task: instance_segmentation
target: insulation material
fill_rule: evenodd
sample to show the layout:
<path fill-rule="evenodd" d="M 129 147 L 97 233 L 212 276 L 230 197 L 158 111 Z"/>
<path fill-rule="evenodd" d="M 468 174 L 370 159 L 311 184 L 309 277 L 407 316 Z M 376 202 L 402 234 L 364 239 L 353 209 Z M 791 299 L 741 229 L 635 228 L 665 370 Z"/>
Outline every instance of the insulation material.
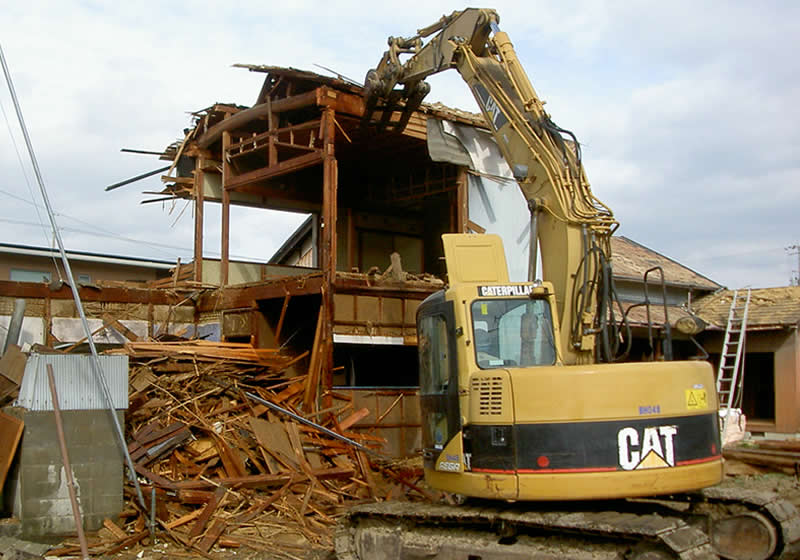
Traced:
<path fill-rule="evenodd" d="M 17 343 L 19 346 L 32 345 L 38 343 L 44 343 L 44 320 L 38 317 L 28 317 L 24 317 L 19 340 Z M 4 347 L 11 316 L 0 316 L 0 349 Z"/>

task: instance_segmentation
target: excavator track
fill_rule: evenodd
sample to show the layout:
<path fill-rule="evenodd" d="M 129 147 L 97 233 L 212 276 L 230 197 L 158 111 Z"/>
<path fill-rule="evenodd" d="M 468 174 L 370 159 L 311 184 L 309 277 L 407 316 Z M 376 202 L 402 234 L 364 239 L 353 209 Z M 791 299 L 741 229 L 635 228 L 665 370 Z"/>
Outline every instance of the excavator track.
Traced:
<path fill-rule="evenodd" d="M 800 558 L 800 517 L 792 504 L 773 494 L 753 493 L 714 488 L 697 493 L 656 501 L 626 501 L 598 504 L 574 504 L 556 508 L 528 503 L 454 506 L 442 504 L 391 502 L 361 505 L 351 510 L 339 523 L 335 540 L 338 560 L 364 560 L 381 557 L 410 559 L 457 560 L 542 559 L 571 558 L 582 560 L 690 560 L 726 558 L 732 560 L 785 560 Z M 588 506 L 579 512 L 573 508 Z"/>
<path fill-rule="evenodd" d="M 704 489 L 698 493 L 699 500 L 691 494 L 689 498 L 695 500 L 691 508 L 691 512 L 704 514 L 709 523 L 712 542 L 717 550 L 730 550 L 724 557 L 735 560 L 764 557 L 771 559 L 788 560 L 800 558 L 800 514 L 792 503 L 771 492 L 761 492 L 731 487 L 718 486 Z M 737 534 L 736 528 L 741 529 L 741 521 L 748 521 L 748 517 L 761 522 L 758 528 L 752 524 L 744 528 L 746 535 Z M 774 551 L 770 552 L 765 549 L 757 549 L 758 543 L 765 543 L 774 541 Z M 747 549 L 748 543 L 754 547 Z M 757 534 L 751 533 L 754 528 Z"/>

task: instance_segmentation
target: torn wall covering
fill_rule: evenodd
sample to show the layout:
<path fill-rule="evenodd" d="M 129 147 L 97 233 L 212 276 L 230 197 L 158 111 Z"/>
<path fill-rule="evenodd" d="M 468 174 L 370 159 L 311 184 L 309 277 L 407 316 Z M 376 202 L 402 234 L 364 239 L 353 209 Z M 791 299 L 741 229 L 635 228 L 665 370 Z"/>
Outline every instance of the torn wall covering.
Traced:
<path fill-rule="evenodd" d="M 488 233 L 496 233 L 502 238 L 509 267 L 510 281 L 527 281 L 530 217 L 525 198 L 513 177 L 510 169 L 490 133 L 474 127 L 428 117 L 427 122 L 428 151 L 433 161 L 467 165 L 472 172 L 468 176 L 468 202 L 470 226 L 474 228 L 473 224 Z"/>

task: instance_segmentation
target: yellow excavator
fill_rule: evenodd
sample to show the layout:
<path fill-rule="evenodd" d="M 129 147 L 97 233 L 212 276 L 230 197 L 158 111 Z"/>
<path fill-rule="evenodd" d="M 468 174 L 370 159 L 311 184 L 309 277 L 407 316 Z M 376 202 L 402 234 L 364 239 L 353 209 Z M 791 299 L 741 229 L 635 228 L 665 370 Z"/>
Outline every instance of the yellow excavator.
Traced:
<path fill-rule="evenodd" d="M 417 316 L 423 455 L 426 482 L 433 488 L 449 493 L 451 504 L 387 502 L 356 507 L 339 524 L 335 549 L 340 559 L 413 558 L 481 560 L 505 558 L 573 558 L 645 560 L 719 558 L 753 560 L 800 558 L 800 519 L 793 505 L 776 496 L 715 488 L 723 476 L 717 397 L 711 365 L 701 360 L 672 361 L 667 339 L 661 361 L 627 362 L 620 341 L 624 330 L 617 319 L 610 263 L 610 238 L 617 226 L 611 210 L 593 195 L 582 167 L 579 143 L 572 134 L 556 125 L 544 109 L 493 9 L 466 9 L 447 16 L 409 38 L 392 38 L 379 66 L 367 74 L 365 126 L 403 128 L 429 90 L 425 77 L 454 67 L 468 84 L 529 205 L 531 216 L 529 281 L 511 283 L 501 238 L 485 234 L 447 234 L 443 239 L 449 286 L 421 303 Z M 543 281 L 536 280 L 537 240 L 541 250 Z"/>

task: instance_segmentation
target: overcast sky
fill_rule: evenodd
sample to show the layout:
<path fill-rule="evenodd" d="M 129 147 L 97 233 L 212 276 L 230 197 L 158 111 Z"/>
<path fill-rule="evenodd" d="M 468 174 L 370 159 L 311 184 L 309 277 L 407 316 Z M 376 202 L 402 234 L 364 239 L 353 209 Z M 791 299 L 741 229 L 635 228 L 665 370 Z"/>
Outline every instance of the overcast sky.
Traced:
<path fill-rule="evenodd" d="M 800 206 L 800 1 L 555 2 L 526 0 L 493 2 L 526 70 L 556 123 L 575 132 L 583 145 L 584 163 L 595 194 L 612 207 L 622 225 L 619 232 L 729 287 L 788 285 L 799 262 L 786 248 L 800 243 L 797 213 Z M 160 151 L 190 124 L 189 114 L 219 101 L 252 105 L 264 75 L 230 67 L 235 63 L 271 64 L 323 72 L 316 63 L 359 81 L 379 61 L 389 35 L 409 35 L 462 5 L 430 0 L 422 5 L 350 1 L 156 2 L 40 1 L 3 2 L 0 39 L 67 248 L 170 260 L 191 258 L 193 216 L 185 202 L 140 204 L 162 188 L 158 177 L 105 193 L 104 186 L 164 165 L 154 157 L 120 153 L 120 147 Z M 0 135 L 0 241 L 36 245 L 53 244 L 32 201 L 41 202 L 8 91 L 2 83 L 0 101 L 4 114 Z M 304 216 L 234 209 L 231 255 L 267 260 Z M 428 100 L 477 111 L 466 87 L 455 72 L 434 77 Z M 218 205 L 207 205 L 207 256 L 219 255 Z"/>

